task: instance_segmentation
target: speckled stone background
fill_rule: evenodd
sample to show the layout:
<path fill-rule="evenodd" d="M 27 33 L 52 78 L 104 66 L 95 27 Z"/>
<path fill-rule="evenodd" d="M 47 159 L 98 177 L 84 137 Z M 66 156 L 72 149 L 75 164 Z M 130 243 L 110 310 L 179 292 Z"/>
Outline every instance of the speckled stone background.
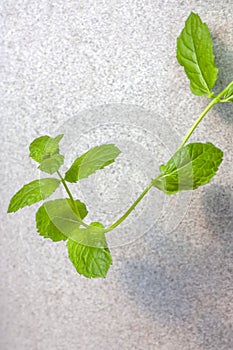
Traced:
<path fill-rule="evenodd" d="M 127 222 L 109 238 L 114 262 L 106 280 L 88 280 L 77 275 L 67 256 L 65 245 L 61 243 L 55 244 L 39 236 L 36 232 L 34 217 L 36 206 L 24 209 L 13 215 L 6 215 L 9 199 L 24 183 L 40 176 L 28 155 L 28 144 L 39 135 L 65 133 L 62 150 L 68 153 L 66 167 L 70 164 L 71 158 L 93 145 L 103 142 L 115 142 L 123 151 L 118 161 L 100 174 L 74 188 L 82 199 L 86 199 L 92 218 L 101 219 L 108 224 L 128 206 L 148 183 L 159 163 L 173 151 L 190 125 L 207 104 L 206 98 L 192 96 L 182 69 L 175 59 L 176 38 L 191 10 L 197 12 L 211 29 L 219 73 L 216 92 L 233 79 L 233 0 L 214 1 L 136 0 L 2 0 L 0 5 L 1 17 L 1 120 L 1 182 L 1 261 L 0 265 L 1 287 L 1 327 L 0 350 L 94 350 L 98 349 L 127 350 L 231 350 L 233 346 L 233 201 L 232 159 L 233 105 L 223 105 L 213 108 L 191 140 L 211 141 L 225 151 L 225 157 L 218 174 L 211 183 L 192 194 L 177 197 L 169 202 L 157 191 L 152 191 Z"/>

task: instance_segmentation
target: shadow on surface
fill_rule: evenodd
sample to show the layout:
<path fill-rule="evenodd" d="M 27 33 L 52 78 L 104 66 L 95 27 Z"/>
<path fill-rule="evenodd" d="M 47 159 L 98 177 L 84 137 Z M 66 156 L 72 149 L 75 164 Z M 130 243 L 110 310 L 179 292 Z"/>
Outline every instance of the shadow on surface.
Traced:
<path fill-rule="evenodd" d="M 233 51 L 229 50 L 229 49 L 224 42 L 217 38 L 214 38 L 213 46 L 215 57 L 215 63 L 219 70 L 216 85 L 214 89 L 218 93 L 224 89 L 233 79 Z M 219 115 L 225 122 L 229 123 L 233 123 L 233 103 L 223 103 L 221 104 L 217 104 L 215 107 Z"/>
<path fill-rule="evenodd" d="M 211 248 L 208 256 L 196 257 L 191 256 L 183 257 L 183 263 L 176 261 L 171 262 L 170 260 L 165 258 L 163 263 L 168 265 L 166 266 L 159 265 L 152 262 L 143 262 L 135 261 L 125 266 L 122 272 L 122 282 L 124 290 L 128 293 L 130 299 L 134 300 L 146 315 L 163 324 L 172 325 L 182 325 L 183 329 L 192 327 L 195 336 L 198 340 L 199 345 L 203 345 L 205 350 L 210 350 L 228 349 L 232 348 L 232 326 L 227 320 L 228 316 L 226 314 L 230 307 L 228 303 L 223 301 L 225 291 L 232 290 L 231 274 L 221 257 L 213 255 L 214 251 Z M 215 309 L 218 303 L 218 310 Z M 218 262 L 213 264 L 213 260 Z"/>
<path fill-rule="evenodd" d="M 135 301 L 140 309 L 149 317 L 161 323 L 180 325 L 186 329 L 191 329 L 201 349 L 208 350 L 226 350 L 233 349 L 232 311 L 233 271 L 232 261 L 233 253 L 233 196 L 231 187 L 216 185 L 212 185 L 205 188 L 202 200 L 205 219 L 205 227 L 199 229 L 206 230 L 211 234 L 209 244 L 202 244 L 198 247 L 194 247 L 178 232 L 174 232 L 170 235 L 160 231 L 156 226 L 146 239 L 149 247 L 146 259 L 128 262 L 122 267 L 121 281 L 123 289 L 128 295 L 130 299 Z M 233 54 L 220 39 L 214 38 L 215 61 L 219 71 L 215 91 L 219 92 L 233 80 Z M 215 107 L 219 115 L 225 123 L 233 123 L 233 104 L 220 104 Z M 192 229 L 192 221 L 187 229 Z"/>
<path fill-rule="evenodd" d="M 124 265 L 121 276 L 123 287 L 130 299 L 134 300 L 146 315 L 163 324 L 181 325 L 190 329 L 191 326 L 200 347 L 206 350 L 224 350 L 233 348 L 232 327 L 230 317 L 232 305 L 231 298 L 233 288 L 232 271 L 232 226 L 233 218 L 231 189 L 227 187 L 214 185 L 207 187 L 203 199 L 208 231 L 213 232 L 209 245 L 201 245 L 197 248 L 191 246 L 188 241 L 183 239 L 184 235 L 174 232 L 170 235 L 159 231 L 156 227 L 150 234 L 149 243 L 149 250 L 146 261 L 132 261 Z"/>
<path fill-rule="evenodd" d="M 233 195 L 231 186 L 216 185 L 212 185 L 205 188 L 204 193 L 203 200 L 204 208 L 206 219 L 211 230 L 213 234 L 213 238 L 219 241 L 228 252 L 233 256 Z"/>

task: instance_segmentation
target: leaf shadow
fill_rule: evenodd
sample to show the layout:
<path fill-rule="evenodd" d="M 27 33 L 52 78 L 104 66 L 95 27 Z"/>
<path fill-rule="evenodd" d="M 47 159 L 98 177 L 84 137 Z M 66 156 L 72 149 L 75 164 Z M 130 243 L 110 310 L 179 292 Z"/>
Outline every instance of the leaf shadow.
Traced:
<path fill-rule="evenodd" d="M 218 92 L 222 91 L 233 79 L 233 51 L 229 49 L 229 46 L 225 46 L 227 45 L 215 35 L 213 42 L 213 48 L 215 56 L 215 63 L 219 70 L 216 84 L 214 90 Z M 233 103 L 220 103 L 215 106 L 218 113 L 223 120 L 227 123 L 233 123 Z"/>
<path fill-rule="evenodd" d="M 123 265 L 121 277 L 122 288 L 144 313 L 153 320 L 162 324 L 171 325 L 189 329 L 191 324 L 198 346 L 202 345 L 205 350 L 231 349 L 233 344 L 231 335 L 232 331 L 231 326 L 227 323 L 225 315 L 228 305 L 223 302 L 216 311 L 216 304 L 217 300 L 223 300 L 225 290 L 231 290 L 233 286 L 230 269 L 228 267 L 229 256 L 225 249 L 219 248 L 218 244 L 214 243 L 208 247 L 203 247 L 199 250 L 193 249 L 189 242 L 183 240 L 182 235 L 176 232 L 171 235 L 161 232 L 155 227 L 150 234 L 152 238 L 146 240 L 150 247 L 147 259 L 143 261 L 136 260 L 128 262 Z"/>
<path fill-rule="evenodd" d="M 233 197 L 232 186 L 226 186 L 213 184 L 204 188 L 203 205 L 204 211 L 208 225 L 211 229 L 214 240 L 218 240 L 225 249 L 228 250 L 228 254 L 231 254 L 233 259 Z"/>
<path fill-rule="evenodd" d="M 200 245 L 200 249 L 194 249 L 188 242 L 183 240 L 184 236 L 174 231 L 172 235 L 167 234 L 155 226 L 146 237 L 146 241 L 149 247 L 147 257 L 142 260 L 136 259 L 125 262 L 122 266 L 120 283 L 128 298 L 134 301 L 140 310 L 153 320 L 165 324 L 181 325 L 183 330 L 191 328 L 200 347 L 206 350 L 233 349 L 232 325 L 229 321 L 229 314 L 232 305 L 229 301 L 229 291 L 233 290 L 232 270 L 233 242 L 233 203 L 232 188 L 218 185 L 206 186 L 202 200 L 207 226 L 211 233 L 213 240 L 208 247 Z M 214 42 L 215 62 L 219 68 L 219 72 L 215 90 L 219 92 L 233 80 L 233 52 L 216 36 Z M 233 104 L 219 104 L 215 107 L 219 115 L 225 123 L 233 123 Z"/>

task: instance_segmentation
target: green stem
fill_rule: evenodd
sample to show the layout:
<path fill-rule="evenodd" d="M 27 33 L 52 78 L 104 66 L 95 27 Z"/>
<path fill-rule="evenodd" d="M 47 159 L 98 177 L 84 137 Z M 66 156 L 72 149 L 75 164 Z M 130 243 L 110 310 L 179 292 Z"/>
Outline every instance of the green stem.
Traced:
<path fill-rule="evenodd" d="M 221 100 L 221 98 L 228 90 L 233 84 L 233 80 L 228 86 L 213 99 L 200 115 L 194 123 L 184 138 L 181 144 L 178 149 L 178 150 L 184 146 L 192 134 L 204 117 L 213 106 L 219 102 L 228 102 L 224 100 Z M 109 227 L 105 229 L 105 232 L 108 232 L 112 230 L 122 223 L 129 215 L 148 192 L 153 186 L 152 181 L 151 183 L 142 193 L 131 206 L 118 220 Z"/>
<path fill-rule="evenodd" d="M 141 194 L 136 200 L 125 213 L 125 214 L 121 216 L 118 220 L 105 230 L 105 232 L 108 232 L 112 230 L 122 223 L 129 215 L 148 192 L 151 189 L 152 185 L 153 187 L 152 182 Z"/>
<path fill-rule="evenodd" d="M 59 177 L 60 178 L 63 185 L 71 201 L 73 209 L 79 220 L 77 221 L 81 222 L 79 223 L 86 227 L 90 227 L 87 224 L 82 221 L 80 213 L 78 208 L 75 203 L 74 199 L 67 185 L 65 180 L 62 176 L 58 170 L 57 173 Z"/>
<path fill-rule="evenodd" d="M 228 98 L 220 100 L 219 102 L 223 102 L 221 103 L 228 102 L 232 102 L 229 100 L 233 97 L 229 96 Z M 227 92 L 225 90 L 228 90 L 232 85 L 233 87 L 233 80 L 227 87 L 227 88 L 223 91 Z"/>
<path fill-rule="evenodd" d="M 229 85 L 214 98 L 204 110 L 197 119 L 187 133 L 184 138 L 181 144 L 178 149 L 178 150 L 184 146 L 192 134 L 204 117 L 213 106 L 219 102 L 221 102 L 221 97 L 224 96 L 224 95 L 233 84 L 233 80 Z M 222 102 L 228 102 L 223 100 L 222 100 Z"/>

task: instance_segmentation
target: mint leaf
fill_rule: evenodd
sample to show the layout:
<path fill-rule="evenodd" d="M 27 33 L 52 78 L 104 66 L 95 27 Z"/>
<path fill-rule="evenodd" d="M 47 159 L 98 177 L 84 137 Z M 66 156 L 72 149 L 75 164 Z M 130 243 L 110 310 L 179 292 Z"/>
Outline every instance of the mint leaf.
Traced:
<path fill-rule="evenodd" d="M 180 65 L 184 67 L 185 72 L 190 81 L 190 88 L 193 94 L 200 95 L 211 94 L 211 90 L 214 86 L 218 74 L 218 70 L 214 63 L 214 58 L 212 46 L 212 42 L 209 30 L 206 24 L 202 22 L 200 18 L 197 14 L 191 13 L 186 21 L 185 26 L 177 40 L 177 59 Z"/>
<path fill-rule="evenodd" d="M 79 274 L 84 276 L 88 278 L 105 278 L 110 267 L 112 263 L 112 259 L 111 254 L 108 248 L 100 248 L 85 246 L 78 243 L 69 239 L 67 245 L 68 251 L 68 255 L 76 270 Z"/>
<path fill-rule="evenodd" d="M 216 173 L 220 164 L 221 164 L 223 157 L 223 152 L 212 144 L 210 143 L 202 144 L 204 143 L 191 143 L 176 152 L 166 165 L 162 165 L 160 168 L 161 173 L 152 181 L 153 185 L 167 194 L 173 194 L 183 190 L 191 190 L 208 183 Z"/>
<path fill-rule="evenodd" d="M 29 147 L 30 153 L 30 157 L 34 159 L 36 161 L 40 163 L 41 163 L 44 158 L 47 158 L 59 153 L 59 143 L 63 137 L 65 135 L 61 134 L 54 138 L 52 138 L 49 136 L 45 135 L 35 139 L 30 145 Z"/>
<path fill-rule="evenodd" d="M 73 231 L 79 224 L 77 217 L 72 208 L 72 204 L 70 199 L 59 199 L 50 201 L 43 204 L 37 211 L 36 216 L 37 229 L 41 236 L 48 238 L 54 241 L 66 240 L 68 236 L 69 232 Z M 79 210 L 80 215 L 82 219 L 88 214 L 85 204 L 78 200 L 76 200 L 75 203 Z M 59 222 L 55 221 L 59 218 Z"/>
<path fill-rule="evenodd" d="M 101 242 L 105 241 L 105 248 L 87 246 L 83 244 L 78 243 L 70 238 L 67 243 L 68 253 L 70 259 L 79 274 L 84 276 L 88 278 L 105 278 L 110 267 L 112 263 L 112 259 L 111 254 L 108 248 L 104 235 L 102 235 Z M 92 225 L 100 228 L 103 227 L 100 223 L 92 223 Z"/>
<path fill-rule="evenodd" d="M 224 96 L 224 99 L 228 101 L 229 102 L 233 102 L 233 85 L 231 85 L 227 92 Z"/>
<path fill-rule="evenodd" d="M 86 246 L 103 248 L 107 248 L 107 244 L 104 233 L 104 226 L 98 222 L 92 222 L 88 228 L 77 227 L 77 226 L 71 231 L 68 233 L 69 238 L 76 242 Z"/>
<path fill-rule="evenodd" d="M 22 187 L 12 198 L 9 205 L 8 209 L 8 213 L 13 212 L 15 212 L 21 208 L 32 205 L 33 204 L 49 197 L 57 188 L 60 184 L 60 180 L 53 178 L 43 178 L 45 179 L 35 180 Z"/>
<path fill-rule="evenodd" d="M 42 161 L 44 154 L 46 146 L 48 143 L 50 139 L 50 137 L 46 135 L 35 139 L 30 145 L 29 148 L 30 152 L 29 156 L 39 163 Z"/>
<path fill-rule="evenodd" d="M 115 145 L 111 144 L 106 144 L 92 148 L 74 161 L 72 165 L 65 175 L 65 180 L 69 182 L 76 182 L 81 179 L 86 178 L 90 175 L 110 164 L 113 163 L 116 158 L 120 153 L 120 151 Z"/>
<path fill-rule="evenodd" d="M 46 172 L 47 173 L 52 174 L 59 170 L 60 166 L 63 165 L 64 161 L 64 156 L 59 154 L 53 154 L 55 155 L 51 155 L 51 157 L 43 159 L 40 164 L 38 168 L 42 171 Z"/>

